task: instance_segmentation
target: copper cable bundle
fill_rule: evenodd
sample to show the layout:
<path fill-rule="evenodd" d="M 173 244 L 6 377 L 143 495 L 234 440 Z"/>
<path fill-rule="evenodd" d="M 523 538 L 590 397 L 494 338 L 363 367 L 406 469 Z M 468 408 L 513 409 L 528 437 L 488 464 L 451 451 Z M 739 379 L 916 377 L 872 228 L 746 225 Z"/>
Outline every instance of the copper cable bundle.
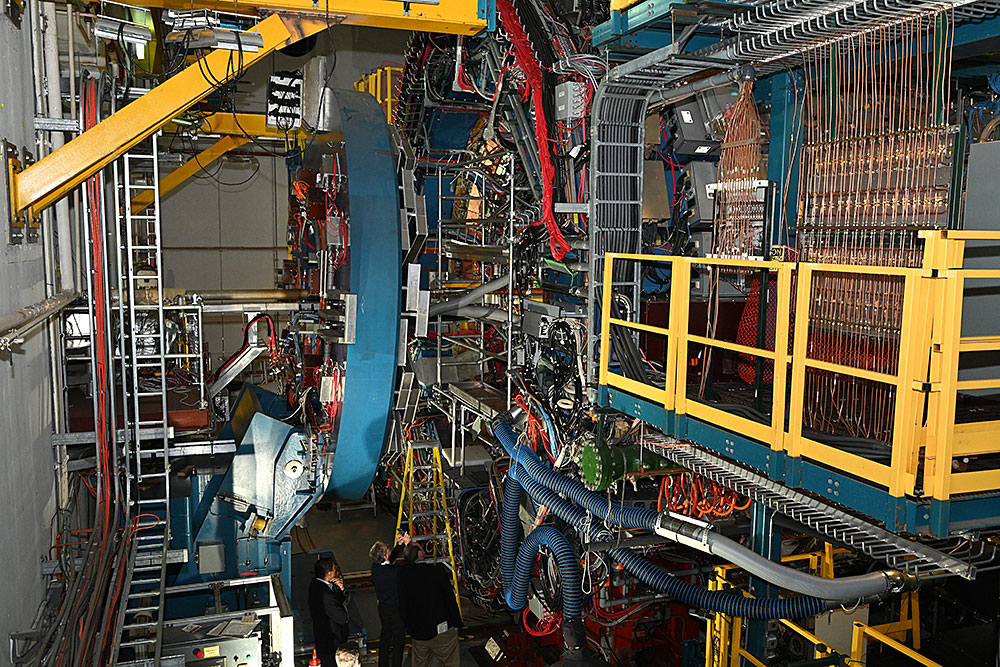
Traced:
<path fill-rule="evenodd" d="M 797 244 L 800 261 L 918 268 L 924 251 L 918 237 L 919 230 L 947 226 L 954 128 L 948 124 L 952 34 L 950 14 L 942 10 L 916 14 L 818 46 L 803 54 L 806 85 Z M 808 358 L 894 375 L 898 363 L 903 294 L 903 277 L 861 273 L 819 272 L 814 275 L 811 292 Z M 817 431 L 892 442 L 894 389 L 885 384 L 808 368 L 805 389 L 805 426 Z"/>
<path fill-rule="evenodd" d="M 713 251 L 716 256 L 743 259 L 758 255 L 760 251 L 760 235 L 764 215 L 763 201 L 758 198 L 759 190 L 757 182 L 761 177 L 761 123 L 753 97 L 753 82 L 747 81 L 741 84 L 739 94 L 736 101 L 727 114 L 718 172 L 719 184 L 716 192 L 715 225 Z"/>

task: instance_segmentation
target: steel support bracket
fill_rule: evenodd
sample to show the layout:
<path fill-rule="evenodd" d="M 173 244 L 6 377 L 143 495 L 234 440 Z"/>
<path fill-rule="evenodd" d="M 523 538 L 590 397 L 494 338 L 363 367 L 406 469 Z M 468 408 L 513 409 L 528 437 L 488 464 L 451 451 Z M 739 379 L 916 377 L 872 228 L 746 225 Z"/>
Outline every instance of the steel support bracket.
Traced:
<path fill-rule="evenodd" d="M 23 241 L 26 222 L 26 217 L 17 204 L 17 196 L 16 183 L 17 175 L 22 169 L 22 164 L 17 146 L 6 140 L 0 140 L 0 159 L 3 165 L 4 191 L 9 214 L 8 229 L 8 245 L 18 245 Z"/>

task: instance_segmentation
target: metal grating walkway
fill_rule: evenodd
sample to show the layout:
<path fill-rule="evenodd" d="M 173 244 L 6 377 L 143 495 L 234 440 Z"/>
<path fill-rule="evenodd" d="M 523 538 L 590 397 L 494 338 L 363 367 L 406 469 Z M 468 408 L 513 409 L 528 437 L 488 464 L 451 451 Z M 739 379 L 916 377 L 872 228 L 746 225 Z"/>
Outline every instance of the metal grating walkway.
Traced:
<path fill-rule="evenodd" d="M 970 580 L 976 577 L 977 565 L 971 561 L 964 562 L 948 554 L 921 543 L 898 536 L 870 523 L 719 457 L 688 443 L 680 442 L 660 434 L 648 434 L 643 439 L 643 446 L 706 478 L 733 489 L 821 534 L 858 551 L 874 559 L 887 562 L 890 566 L 922 578 L 957 575 Z"/>

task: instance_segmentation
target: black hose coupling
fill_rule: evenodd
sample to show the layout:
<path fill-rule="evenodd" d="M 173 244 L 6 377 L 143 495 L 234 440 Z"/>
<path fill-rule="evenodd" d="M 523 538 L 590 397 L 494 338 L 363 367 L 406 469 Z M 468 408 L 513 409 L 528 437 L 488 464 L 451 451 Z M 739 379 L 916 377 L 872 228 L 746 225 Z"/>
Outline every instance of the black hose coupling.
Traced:
<path fill-rule="evenodd" d="M 753 81 L 756 77 L 756 72 L 754 67 L 749 64 L 744 64 L 735 69 L 735 77 L 737 81 Z"/>
<path fill-rule="evenodd" d="M 917 577 L 910 573 L 896 570 L 885 570 L 882 572 L 885 577 L 887 582 L 887 592 L 896 593 L 907 591 L 913 591 L 918 589 L 920 585 L 920 581 Z"/>
<path fill-rule="evenodd" d="M 505 423 L 512 428 L 519 418 L 523 415 L 524 411 L 518 406 L 514 406 L 509 410 L 499 414 L 491 420 L 491 430 L 495 430 L 498 424 Z"/>

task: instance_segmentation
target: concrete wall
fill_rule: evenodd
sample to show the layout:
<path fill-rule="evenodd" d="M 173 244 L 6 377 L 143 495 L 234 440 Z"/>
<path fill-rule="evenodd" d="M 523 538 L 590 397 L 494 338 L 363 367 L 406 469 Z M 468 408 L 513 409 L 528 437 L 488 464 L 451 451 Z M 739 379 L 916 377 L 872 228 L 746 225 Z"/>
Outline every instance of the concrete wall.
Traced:
<path fill-rule="evenodd" d="M 275 287 L 275 269 L 286 255 L 285 240 L 287 221 L 287 173 L 283 159 L 267 157 L 260 146 L 248 143 L 239 151 L 256 153 L 259 169 L 255 175 L 253 165 L 216 164 L 162 198 L 165 286 L 192 290 L 223 289 L 267 289 Z M 312 53 L 297 59 L 276 53 L 246 72 L 241 86 L 238 107 L 239 112 L 263 113 L 267 77 L 272 71 L 300 69 L 314 55 L 329 53 L 331 40 L 337 51 L 337 64 L 329 84 L 335 88 L 349 88 L 364 74 L 387 63 L 401 63 L 409 32 L 335 25 L 329 32 L 320 36 Z M 216 317 L 205 321 L 205 339 L 214 366 L 241 347 L 245 320 L 238 316 Z M 265 149 L 277 152 L 282 150 L 281 143 L 263 143 Z M 164 138 L 161 149 L 170 144 Z M 224 185 L 246 182 L 238 186 Z"/>
<path fill-rule="evenodd" d="M 51 390 L 45 329 L 37 329 L 12 353 L 0 353 L 0 523 L 4 534 L 0 542 L 0 562 L 4 566 L 3 591 L 0 597 L 0 664 L 8 664 L 7 640 L 10 632 L 29 628 L 39 604 L 42 585 L 38 562 L 49 547 L 49 521 L 53 508 L 53 459 L 50 441 L 51 424 Z M 30 22 L 26 18 L 20 31 L 4 15 L 0 15 L 0 107 L 0 137 L 35 152 L 33 135 L 34 97 L 31 74 Z M 0 198 L 0 313 L 8 313 L 45 298 L 44 275 L 41 244 L 8 247 L 6 227 L 9 213 L 5 196 Z"/>

